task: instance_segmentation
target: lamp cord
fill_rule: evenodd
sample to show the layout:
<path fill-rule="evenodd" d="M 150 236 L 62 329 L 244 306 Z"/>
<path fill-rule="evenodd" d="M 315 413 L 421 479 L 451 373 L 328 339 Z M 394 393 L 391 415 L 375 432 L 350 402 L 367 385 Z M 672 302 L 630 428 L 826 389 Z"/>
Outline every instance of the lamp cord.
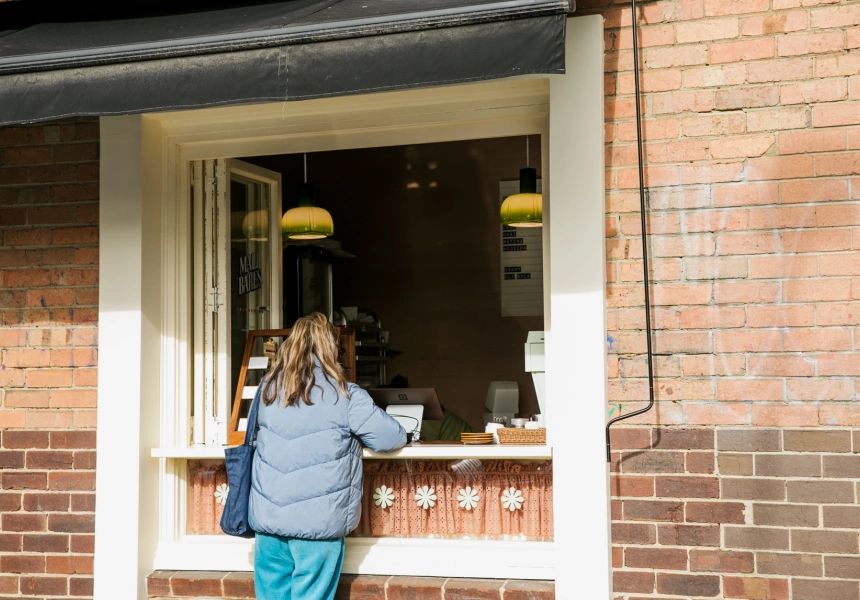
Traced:
<path fill-rule="evenodd" d="M 646 407 L 612 419 L 606 425 L 606 455 L 607 463 L 611 463 L 610 427 L 615 423 L 650 411 L 655 403 L 653 360 L 651 325 L 651 307 L 650 302 L 646 213 L 645 187 L 643 163 L 643 149 L 641 115 L 640 88 L 636 7 L 636 0 L 631 0 L 632 15 L 631 13 L 632 26 L 636 115 L 638 170 L 639 182 L 641 229 L 645 320 L 648 379 L 649 402 Z"/>
<path fill-rule="evenodd" d="M 527 168 L 530 167 L 529 143 L 529 137 L 527 134 L 526 141 L 526 148 Z"/>
<path fill-rule="evenodd" d="M 303 156 L 304 160 L 304 183 L 307 184 L 307 153 L 305 152 Z"/>

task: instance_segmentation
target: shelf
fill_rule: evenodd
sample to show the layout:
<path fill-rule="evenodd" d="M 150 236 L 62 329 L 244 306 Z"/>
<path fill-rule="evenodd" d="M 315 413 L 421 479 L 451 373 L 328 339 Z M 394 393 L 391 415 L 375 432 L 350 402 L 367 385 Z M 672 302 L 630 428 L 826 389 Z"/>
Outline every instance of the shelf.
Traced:
<path fill-rule="evenodd" d="M 509 459 L 548 460 L 552 458 L 552 450 L 550 446 L 487 445 L 479 446 L 468 446 L 453 442 L 449 444 L 414 444 L 390 453 L 376 453 L 365 448 L 362 455 L 363 459 L 428 459 L 432 460 L 457 459 Z M 180 447 L 178 448 L 153 448 L 150 455 L 154 458 L 197 459 L 224 459 L 224 447 Z"/>
<path fill-rule="evenodd" d="M 376 349 L 379 348 L 384 349 L 388 352 L 399 353 L 403 351 L 402 347 L 398 346 L 392 345 L 386 342 L 372 342 L 357 340 L 356 342 L 356 346 L 358 349 L 363 348 L 372 348 Z"/>
<path fill-rule="evenodd" d="M 387 356 L 375 356 L 357 355 L 355 360 L 359 363 L 373 363 L 388 362 L 391 358 Z"/>

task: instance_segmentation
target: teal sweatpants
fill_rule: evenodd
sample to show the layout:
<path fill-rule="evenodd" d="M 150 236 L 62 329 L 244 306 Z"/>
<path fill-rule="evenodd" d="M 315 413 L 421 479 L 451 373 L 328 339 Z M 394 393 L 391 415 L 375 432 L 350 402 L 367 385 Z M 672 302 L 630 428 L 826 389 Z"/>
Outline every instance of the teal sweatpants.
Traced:
<path fill-rule="evenodd" d="M 260 533 L 256 533 L 256 539 L 254 555 L 254 570 L 255 588 L 257 600 L 333 600 L 342 567 L 344 552 L 344 539 L 324 540 L 305 540 Z"/>

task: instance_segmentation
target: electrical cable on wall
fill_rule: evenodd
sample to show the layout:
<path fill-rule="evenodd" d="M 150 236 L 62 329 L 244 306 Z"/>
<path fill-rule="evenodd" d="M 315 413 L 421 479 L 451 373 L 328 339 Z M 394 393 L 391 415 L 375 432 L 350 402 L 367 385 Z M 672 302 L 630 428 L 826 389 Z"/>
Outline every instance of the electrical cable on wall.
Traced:
<path fill-rule="evenodd" d="M 651 326 L 651 313 L 649 283 L 648 254 L 646 222 L 646 207 L 643 162 L 643 150 L 640 97 L 640 83 L 638 49 L 636 7 L 636 0 L 631 0 L 631 12 L 633 45 L 635 98 L 636 110 L 637 146 L 641 220 L 641 230 L 645 319 L 648 378 L 649 402 L 646 407 L 611 419 L 606 425 L 606 453 L 607 463 L 611 462 L 610 427 L 615 423 L 648 412 L 653 408 L 655 401 Z"/>

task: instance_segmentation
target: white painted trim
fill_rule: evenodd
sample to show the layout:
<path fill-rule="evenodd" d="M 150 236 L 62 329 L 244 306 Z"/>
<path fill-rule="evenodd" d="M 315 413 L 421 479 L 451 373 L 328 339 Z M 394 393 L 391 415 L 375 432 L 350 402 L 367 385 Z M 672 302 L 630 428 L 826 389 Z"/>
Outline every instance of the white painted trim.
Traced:
<path fill-rule="evenodd" d="M 368 449 L 363 449 L 362 457 L 366 459 L 386 460 L 407 459 L 428 459 L 432 460 L 451 459 L 473 459 L 552 460 L 552 448 L 547 446 L 487 445 L 479 446 L 453 445 L 431 445 L 413 445 L 388 453 L 377 453 Z M 217 459 L 224 459 L 224 447 L 165 447 L 151 449 L 152 458 Z"/>
<path fill-rule="evenodd" d="M 556 597 L 604 600 L 611 598 L 608 473 L 605 457 L 604 427 L 607 407 L 607 375 L 605 309 L 604 167 L 603 70 L 603 16 L 596 15 L 567 20 L 566 74 L 550 78 L 550 127 L 549 153 L 552 176 L 549 187 L 551 193 L 550 252 L 550 319 L 546 334 L 546 390 L 550 409 L 548 413 L 548 438 L 554 449 L 554 532 L 556 544 Z"/>
<path fill-rule="evenodd" d="M 553 542 L 509 540 L 478 540 L 417 538 L 347 538 L 343 569 L 343 573 L 373 575 L 397 575 L 552 580 L 555 575 Z M 156 569 L 197 571 L 204 570 L 229 571 L 253 571 L 253 540 L 230 538 L 223 536 L 189 536 L 177 543 L 159 545 L 155 563 Z"/>
<path fill-rule="evenodd" d="M 159 437 L 157 398 L 159 394 L 161 307 L 160 287 L 161 261 L 161 166 L 158 155 L 146 152 L 153 146 L 159 147 L 158 130 L 138 117 L 101 118 L 99 313 L 99 346 L 100 350 L 96 480 L 98 503 L 95 522 L 94 599 L 145 597 L 145 577 L 151 569 L 156 537 L 149 533 L 155 527 L 146 517 L 158 508 L 158 466 L 147 458 L 148 449 Z M 157 245 L 144 251 L 145 243 L 154 240 Z"/>
<path fill-rule="evenodd" d="M 362 574 L 517 579 L 554 579 L 556 575 L 555 563 L 553 559 L 555 547 L 553 542 L 506 540 L 476 540 L 409 538 L 347 538 L 347 546 L 344 560 L 344 572 Z"/>
<path fill-rule="evenodd" d="M 608 474 L 603 459 L 603 431 L 607 393 L 604 320 L 602 18 L 597 16 L 568 20 L 568 74 L 295 103 L 269 104 L 102 119 L 102 252 L 100 306 L 101 347 L 96 526 L 95 599 L 145 597 L 144 576 L 155 567 L 176 568 L 197 556 L 211 560 L 198 568 L 239 569 L 249 560 L 240 540 L 228 544 L 185 535 L 186 461 L 148 458 L 153 448 L 185 448 L 189 443 L 192 358 L 190 211 L 188 160 L 537 134 L 543 135 L 545 247 L 551 249 L 545 270 L 547 335 L 547 416 L 555 469 L 555 542 L 524 546 L 512 541 L 489 541 L 470 546 L 492 561 L 455 551 L 447 540 L 375 539 L 362 559 L 349 557 L 350 570 L 495 577 L 530 576 L 516 573 L 516 565 L 541 565 L 543 579 L 554 569 L 548 553 L 555 556 L 558 597 L 609 598 Z M 429 557 L 433 545 L 440 550 L 437 558 Z"/>

